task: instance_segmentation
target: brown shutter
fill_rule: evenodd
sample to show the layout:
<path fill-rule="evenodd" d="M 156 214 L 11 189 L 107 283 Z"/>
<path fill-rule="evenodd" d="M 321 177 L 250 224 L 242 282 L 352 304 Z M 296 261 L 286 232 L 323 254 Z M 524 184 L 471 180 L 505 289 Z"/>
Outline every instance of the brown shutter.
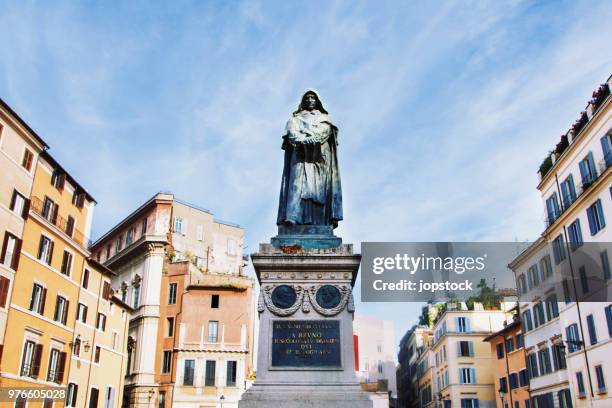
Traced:
<path fill-rule="evenodd" d="M 28 341 L 27 340 L 24 344 L 21 366 L 20 375 L 24 375 L 25 371 L 26 354 L 27 354 Z"/>
<path fill-rule="evenodd" d="M 43 315 L 44 315 L 45 303 L 46 302 L 47 288 L 43 288 L 42 295 L 41 303 L 41 307 L 40 314 Z"/>
<path fill-rule="evenodd" d="M 57 204 L 53 204 L 52 213 L 52 218 L 51 222 L 55 225 L 57 224 L 57 220 L 59 211 L 59 205 Z"/>
<path fill-rule="evenodd" d="M 77 207 L 79 208 L 83 208 L 84 206 L 85 194 L 83 193 L 79 193 L 77 197 Z"/>
<path fill-rule="evenodd" d="M 37 286 L 35 283 L 33 286 L 30 302 L 29 310 L 33 310 L 34 305 L 35 291 Z"/>
<path fill-rule="evenodd" d="M 60 384 L 62 383 L 64 375 L 66 361 L 66 357 L 67 353 L 65 352 L 60 352 L 60 357 L 58 373 L 57 378 L 57 383 Z"/>
<path fill-rule="evenodd" d="M 107 300 L 110 298 L 110 283 L 106 281 L 104 281 L 103 288 L 103 298 Z"/>
<path fill-rule="evenodd" d="M 41 344 L 37 344 L 35 350 L 34 362 L 33 364 L 31 373 L 33 378 L 37 378 L 39 374 L 43 350 L 43 345 Z"/>
<path fill-rule="evenodd" d="M 58 178 L 58 189 L 63 190 L 65 186 L 66 176 L 66 174 L 60 174 Z"/>
<path fill-rule="evenodd" d="M 17 271 L 19 264 L 20 257 L 22 246 L 22 242 L 24 242 L 20 239 L 17 239 L 13 253 L 13 258 L 11 262 L 11 268 L 16 271 Z"/>
<path fill-rule="evenodd" d="M 84 309 L 83 318 L 83 323 L 86 323 L 87 318 L 87 314 L 88 308 L 86 305 L 82 305 L 84 306 L 83 311 Z"/>
<path fill-rule="evenodd" d="M 60 320 L 59 319 L 58 312 L 59 314 L 59 307 L 60 297 L 61 296 L 57 295 L 56 300 L 56 305 L 55 307 L 53 320 L 56 321 Z"/>
<path fill-rule="evenodd" d="M 72 404 L 71 404 L 74 408 L 76 405 L 76 403 L 78 391 L 78 384 L 74 384 L 74 391 L 72 400 Z"/>
<path fill-rule="evenodd" d="M 67 322 L 67 318 L 69 307 L 69 300 L 66 300 L 65 304 L 66 304 L 62 318 L 62 322 L 65 326 Z"/>
<path fill-rule="evenodd" d="M 31 200 L 29 199 L 25 199 L 25 201 L 22 213 L 22 217 L 23 219 L 27 219 L 29 212 L 29 211 L 31 204 Z"/>
<path fill-rule="evenodd" d="M 82 283 L 83 288 L 87 289 L 88 287 L 89 270 L 87 269 L 84 270 L 83 285 Z"/>
<path fill-rule="evenodd" d="M 13 211 L 15 207 L 17 192 L 16 190 L 13 190 L 13 193 L 11 198 L 10 207 L 9 207 L 11 211 Z"/>
<path fill-rule="evenodd" d="M 42 250 L 43 246 L 44 236 L 43 237 L 42 233 L 39 242 L 39 247 L 38 254 L 37 258 L 40 260 L 43 260 L 41 259 L 42 255 Z"/>
<path fill-rule="evenodd" d="M 0 307 L 5 307 L 7 299 L 9 286 L 10 286 L 10 280 L 5 277 L 1 276 L 0 277 Z"/>
<path fill-rule="evenodd" d="M 8 241 L 10 234 L 8 231 L 6 231 L 4 237 L 0 259 L 0 262 L 3 263 L 5 262 L 5 258 L 7 249 Z"/>
<path fill-rule="evenodd" d="M 105 331 L 106 321 L 106 317 L 104 314 L 104 317 L 102 321 L 102 331 Z"/>
<path fill-rule="evenodd" d="M 48 260 L 48 265 L 51 265 L 53 256 L 54 246 L 54 242 L 52 241 L 50 241 L 49 251 Z"/>

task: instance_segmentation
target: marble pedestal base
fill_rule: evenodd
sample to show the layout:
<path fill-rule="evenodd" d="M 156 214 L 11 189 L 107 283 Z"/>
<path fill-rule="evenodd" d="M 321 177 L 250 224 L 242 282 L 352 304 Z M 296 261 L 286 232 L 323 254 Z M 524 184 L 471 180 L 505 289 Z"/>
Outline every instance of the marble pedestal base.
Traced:
<path fill-rule="evenodd" d="M 257 408 L 272 407 L 295 408 L 373 408 L 373 403 L 370 394 L 362 390 L 358 384 L 327 384 L 309 385 L 287 384 L 256 384 L 244 393 L 239 404 L 239 408 Z"/>

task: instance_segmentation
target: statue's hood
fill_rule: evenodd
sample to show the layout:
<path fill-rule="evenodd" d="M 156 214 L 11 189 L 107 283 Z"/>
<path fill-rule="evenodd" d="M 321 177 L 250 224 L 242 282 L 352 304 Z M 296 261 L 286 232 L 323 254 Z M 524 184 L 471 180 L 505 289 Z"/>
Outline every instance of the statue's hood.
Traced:
<path fill-rule="evenodd" d="M 303 110 L 304 110 L 302 106 L 302 101 L 305 95 L 309 93 L 314 93 L 321 104 L 317 108 L 321 113 L 328 114 L 327 110 L 324 107 L 324 106 L 323 102 L 319 93 L 316 89 L 312 88 L 308 88 L 302 95 L 298 104 L 297 110 L 293 113 L 297 113 Z"/>

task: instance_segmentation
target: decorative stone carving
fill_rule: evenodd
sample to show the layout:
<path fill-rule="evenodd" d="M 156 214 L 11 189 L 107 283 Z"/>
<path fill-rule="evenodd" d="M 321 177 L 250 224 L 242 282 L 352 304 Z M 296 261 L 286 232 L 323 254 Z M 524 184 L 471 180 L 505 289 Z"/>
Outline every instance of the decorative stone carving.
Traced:
<path fill-rule="evenodd" d="M 299 309 L 302 304 L 304 289 L 302 286 L 296 285 L 279 285 L 282 286 L 289 286 L 294 290 L 296 295 L 294 303 L 290 307 L 286 308 L 281 308 L 276 306 L 272 300 L 272 292 L 279 286 L 273 285 L 265 285 L 262 289 L 263 296 L 265 304 L 269 311 L 278 316 L 289 316 L 295 313 Z"/>
<path fill-rule="evenodd" d="M 265 311 L 265 303 L 264 299 L 263 290 L 261 290 L 259 294 L 257 308 L 258 312 L 261 313 Z"/>
<path fill-rule="evenodd" d="M 350 287 L 348 285 L 344 285 L 334 286 L 340 291 L 340 301 L 335 307 L 331 308 L 326 308 L 320 305 L 317 301 L 317 293 L 322 286 L 330 286 L 328 285 L 314 285 L 309 288 L 308 296 L 310 296 L 310 302 L 313 308 L 320 314 L 327 317 L 334 316 L 338 314 L 344 309 L 347 304 L 351 291 Z"/>

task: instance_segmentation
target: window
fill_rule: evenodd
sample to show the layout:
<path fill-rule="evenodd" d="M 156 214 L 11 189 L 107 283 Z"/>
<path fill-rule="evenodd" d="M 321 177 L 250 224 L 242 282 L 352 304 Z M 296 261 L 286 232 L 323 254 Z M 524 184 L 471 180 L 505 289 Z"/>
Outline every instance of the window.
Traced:
<path fill-rule="evenodd" d="M 69 306 L 69 301 L 62 296 L 58 295 L 56 301 L 56 305 L 54 315 L 54 321 L 59 322 L 66 325 Z"/>
<path fill-rule="evenodd" d="M 539 284 L 539 277 L 537 264 L 535 264 L 530 267 L 528 271 L 529 281 L 529 289 L 536 288 Z"/>
<path fill-rule="evenodd" d="M 75 219 L 71 216 L 68 216 L 67 218 L 66 229 L 65 231 L 68 236 L 72 237 L 74 232 Z"/>
<path fill-rule="evenodd" d="M 94 363 L 99 363 L 100 361 L 101 347 L 96 345 L 95 348 L 94 359 Z"/>
<path fill-rule="evenodd" d="M 531 316 L 531 312 L 530 310 L 526 310 L 526 311 L 522 313 L 522 319 L 523 327 L 524 331 L 529 331 L 533 329 L 533 325 Z"/>
<path fill-rule="evenodd" d="M 135 227 L 131 227 L 127 232 L 126 237 L 126 246 L 130 245 L 133 242 L 136 231 L 136 229 Z"/>
<path fill-rule="evenodd" d="M 71 253 L 67 251 L 64 251 L 61 268 L 61 273 L 65 275 L 70 276 L 72 267 L 72 260 L 73 258 Z"/>
<path fill-rule="evenodd" d="M 53 241 L 49 238 L 41 234 L 41 236 L 39 244 L 38 259 L 43 262 L 48 263 L 46 264 L 51 265 L 52 258 L 54 245 Z"/>
<path fill-rule="evenodd" d="M 578 392 L 578 397 L 584 397 L 585 395 L 585 390 L 583 377 L 582 372 L 577 372 L 576 375 L 577 384 Z"/>
<path fill-rule="evenodd" d="M 206 360 L 205 371 L 205 386 L 215 386 L 215 377 L 216 365 L 216 361 L 212 360 Z"/>
<path fill-rule="evenodd" d="M 84 269 L 82 280 L 81 284 L 84 289 L 87 289 L 88 287 L 89 275 L 89 271 L 88 269 Z"/>
<path fill-rule="evenodd" d="M 529 381 L 527 369 L 521 369 L 519 372 L 519 383 L 521 387 L 526 386 L 529 384 Z"/>
<path fill-rule="evenodd" d="M 97 388 L 93 388 L 92 386 L 90 393 L 89 408 L 96 408 L 98 407 L 98 403 L 99 391 Z"/>
<path fill-rule="evenodd" d="M 175 217 L 174 222 L 174 232 L 183 234 L 183 219 L 178 217 Z"/>
<path fill-rule="evenodd" d="M 11 200 L 10 206 L 10 210 L 15 214 L 25 219 L 29 210 L 27 203 L 27 199 L 21 194 L 17 190 L 13 190 L 13 194 Z"/>
<path fill-rule="evenodd" d="M 44 309 L 46 298 L 47 289 L 42 287 L 42 285 L 35 283 L 33 286 L 32 294 L 31 296 L 29 310 L 33 311 L 42 315 L 44 315 Z"/>
<path fill-rule="evenodd" d="M 596 367 L 595 365 L 595 370 L 597 381 L 598 393 L 602 393 L 606 391 L 606 387 L 604 375 L 603 370 L 601 365 L 597 365 Z"/>
<path fill-rule="evenodd" d="M 479 408 L 479 401 L 476 399 L 461 399 L 461 408 Z M 449 406 L 450 408 L 450 403 Z"/>
<path fill-rule="evenodd" d="M 519 292 L 520 295 L 527 293 L 528 289 L 527 288 L 526 279 L 524 274 L 518 275 L 517 284 Z"/>
<path fill-rule="evenodd" d="M 165 393 L 164 391 L 160 391 L 159 393 L 158 404 L 158 408 L 165 408 Z"/>
<path fill-rule="evenodd" d="M 213 294 L 211 297 L 211 308 L 215 309 L 219 308 L 219 295 L 217 294 Z"/>
<path fill-rule="evenodd" d="M 168 317 L 167 320 L 167 337 L 171 337 L 173 336 L 174 324 L 174 317 Z"/>
<path fill-rule="evenodd" d="M 581 266 L 579 269 L 579 275 L 583 294 L 585 294 L 589 292 L 589 288 L 588 279 L 585 266 Z"/>
<path fill-rule="evenodd" d="M 476 372 L 475 368 L 460 368 L 459 371 L 459 380 L 460 384 L 475 384 L 476 382 Z"/>
<path fill-rule="evenodd" d="M 103 281 L 103 285 L 102 298 L 106 300 L 110 300 L 112 289 L 109 281 Z M 111 308 L 113 304 L 111 302 Z"/>
<path fill-rule="evenodd" d="M 586 318 L 590 341 L 590 344 L 593 345 L 597 343 L 597 338 L 594 320 L 594 318 L 592 314 L 588 314 Z"/>
<path fill-rule="evenodd" d="M 170 373 L 171 369 L 172 357 L 172 352 L 168 350 L 164 350 L 163 353 L 162 369 L 162 373 Z"/>
<path fill-rule="evenodd" d="M 469 318 L 463 317 L 457 317 L 456 319 L 457 331 L 460 332 L 467 333 L 471 332 L 470 327 L 470 323 Z"/>
<path fill-rule="evenodd" d="M 576 219 L 573 223 L 569 225 L 568 230 L 569 234 L 570 248 L 574 251 L 581 246 L 582 246 L 583 242 L 579 219 Z"/>
<path fill-rule="evenodd" d="M 605 221 L 602 204 L 600 199 L 599 199 L 587 209 L 587 215 L 589 223 L 590 230 L 591 236 L 596 234 L 605 227 Z"/>
<path fill-rule="evenodd" d="M 78 357 L 80 354 L 81 340 L 79 335 L 74 341 L 73 350 L 73 354 Z"/>
<path fill-rule="evenodd" d="M 538 351 L 538 358 L 540 369 L 540 373 L 541 375 L 548 374 L 552 372 L 552 367 L 551 363 L 550 354 L 548 348 L 545 348 Z"/>
<path fill-rule="evenodd" d="M 7 278 L 3 276 L 0 276 L 0 306 L 1 308 L 5 308 L 7 304 L 9 290 L 11 281 Z M 0 356 L 1 358 L 1 354 L 0 352 Z"/>
<path fill-rule="evenodd" d="M 546 205 L 548 221 L 548 225 L 552 225 L 557 218 L 558 218 L 561 213 L 556 191 L 546 200 Z"/>
<path fill-rule="evenodd" d="M 499 387 L 499 391 L 506 393 L 507 393 L 508 389 L 507 383 L 507 379 L 505 377 L 501 377 L 500 379 L 499 377 L 499 382 L 500 386 Z"/>
<path fill-rule="evenodd" d="M 78 385 L 74 383 L 69 383 L 67 389 L 65 406 L 68 408 L 68 407 L 72 408 L 76 408 L 76 404 L 78 392 Z"/>
<path fill-rule="evenodd" d="M 110 386 L 107 386 L 106 391 L 105 403 L 104 407 L 107 408 L 113 408 L 114 404 L 114 400 L 115 392 L 114 388 Z"/>
<path fill-rule="evenodd" d="M 563 389 L 557 393 L 559 402 L 559 407 L 562 408 L 572 408 L 572 401 L 571 394 L 569 390 L 570 389 Z"/>
<path fill-rule="evenodd" d="M 22 160 L 22 167 L 24 167 L 28 172 L 31 171 L 34 157 L 33 153 L 28 149 L 26 147 Z"/>
<path fill-rule="evenodd" d="M 568 280 L 566 279 L 564 279 L 562 283 L 563 287 L 564 299 L 565 303 L 567 304 L 571 302 L 571 298 Z"/>
<path fill-rule="evenodd" d="M 44 398 L 42 404 L 42 408 L 53 408 L 54 402 L 54 400 L 49 398 Z"/>
<path fill-rule="evenodd" d="M 121 251 L 122 247 L 122 236 L 120 235 L 121 236 L 117 237 L 115 244 L 115 253 L 117 253 Z"/>
<path fill-rule="evenodd" d="M 213 320 L 209 321 L 208 330 L 208 342 L 213 342 L 211 343 L 217 342 L 218 328 L 218 321 L 211 321 Z"/>
<path fill-rule="evenodd" d="M 507 353 L 513 352 L 514 350 L 514 345 L 513 338 L 509 338 L 505 340 L 506 350 Z"/>
<path fill-rule="evenodd" d="M 1 263 L 6 266 L 16 271 L 18 267 L 22 241 L 14 235 L 7 231 L 5 233 L 2 249 L 1 256 Z"/>
<path fill-rule="evenodd" d="M 558 317 L 559 313 L 558 308 L 558 304 L 556 294 L 554 294 L 550 296 L 545 300 L 547 315 L 548 315 L 548 319 L 551 320 L 554 318 Z"/>
<path fill-rule="evenodd" d="M 570 353 L 581 349 L 581 343 L 578 330 L 578 326 L 575 322 L 566 328 L 566 334 L 568 346 L 568 350 Z"/>
<path fill-rule="evenodd" d="M 548 279 L 548 278 L 552 276 L 553 273 L 551 260 L 550 255 L 547 255 L 541 259 L 540 262 L 540 269 L 542 273 L 542 280 Z"/>
<path fill-rule="evenodd" d="M 524 347 L 523 335 L 520 333 L 519 332 L 516 336 L 516 348 L 519 349 L 523 347 Z"/>
<path fill-rule="evenodd" d="M 567 365 L 566 362 L 565 352 L 565 348 L 560 344 L 555 344 L 552 346 L 553 362 L 555 371 L 556 370 L 566 369 Z"/>
<path fill-rule="evenodd" d="M 557 265 L 561 262 L 566 258 L 564 239 L 562 234 L 560 234 L 553 240 L 552 244 L 553 250 L 553 254 L 555 261 Z"/>
<path fill-rule="evenodd" d="M 177 283 L 170 283 L 169 285 L 168 304 L 176 304 L 177 290 Z"/>
<path fill-rule="evenodd" d="M 474 355 L 473 344 L 473 342 L 469 341 L 458 341 L 457 344 L 457 353 L 459 357 L 469 357 Z"/>
<path fill-rule="evenodd" d="M 579 163 L 579 166 L 581 175 L 581 179 L 584 189 L 588 188 L 597 178 L 597 174 L 594 161 L 592 152 L 587 153 L 589 154 Z"/>
<path fill-rule="evenodd" d="M 510 373 L 509 378 L 509 385 L 511 390 L 515 389 L 519 387 L 519 382 L 518 375 L 515 371 L 514 373 Z"/>
<path fill-rule="evenodd" d="M 65 364 L 65 358 L 66 354 L 62 353 L 58 350 L 53 348 L 50 353 L 47 376 L 47 381 L 58 383 L 61 383 L 60 374 L 63 378 L 63 371 Z"/>
<path fill-rule="evenodd" d="M 202 225 L 198 225 L 196 229 L 196 239 L 200 241 L 203 241 L 203 236 L 204 234 L 203 227 Z"/>
<path fill-rule="evenodd" d="M 103 314 L 103 313 L 99 313 L 97 314 L 96 325 L 96 329 L 100 330 L 104 332 L 105 331 L 106 321 L 106 315 Z"/>
<path fill-rule="evenodd" d="M 611 166 L 612 164 L 612 137 L 611 133 L 608 133 L 600 139 L 600 140 L 602 147 L 605 162 L 606 168 Z M 1 127 L 0 130 L 1 132 Z"/>
<path fill-rule="evenodd" d="M 88 308 L 87 306 L 81 303 L 78 304 L 77 313 L 77 321 L 79 321 L 83 323 L 86 323 L 87 316 L 87 312 Z"/>
<path fill-rule="evenodd" d="M 575 185 L 573 179 L 573 175 L 570 174 L 561 184 L 561 189 L 562 199 L 563 205 L 565 209 L 569 208 L 574 201 L 575 201 L 576 197 Z"/>
<path fill-rule="evenodd" d="M 608 255 L 607 250 L 605 250 L 600 253 L 601 263 L 602 261 L 603 279 L 606 280 L 610 280 L 612 277 Z"/>
<path fill-rule="evenodd" d="M 534 322 L 534 326 L 537 327 L 546 323 L 546 320 L 544 310 L 542 303 L 543 302 L 538 302 L 533 308 Z"/>
<path fill-rule="evenodd" d="M 539 376 L 539 374 L 537 362 L 537 355 L 533 353 L 527 355 L 527 362 L 530 375 L 530 378 L 535 378 Z"/>
<path fill-rule="evenodd" d="M 66 174 L 61 172 L 59 169 L 55 169 L 52 174 L 51 179 L 51 184 L 59 190 L 63 190 L 65 186 L 66 176 Z"/>
<path fill-rule="evenodd" d="M 189 386 L 193 386 L 194 374 L 195 360 L 184 360 L 184 368 L 183 381 L 183 385 Z"/>
<path fill-rule="evenodd" d="M 144 218 L 141 223 L 141 234 L 142 236 L 146 235 L 147 229 L 147 218 Z"/>
<path fill-rule="evenodd" d="M 45 197 L 43 205 L 43 209 L 42 213 L 43 217 L 52 223 L 55 224 L 57 220 L 58 210 L 58 205 L 53 202 L 49 197 Z"/>
<path fill-rule="evenodd" d="M 132 298 L 133 304 L 133 308 L 136 309 L 139 307 L 140 288 L 140 286 L 134 286 L 133 289 L 133 300 Z"/>
<path fill-rule="evenodd" d="M 37 378 L 39 373 L 43 347 L 41 344 L 36 345 L 33 341 L 27 340 L 24 345 L 21 368 L 21 376 L 24 376 L 33 378 Z"/>
<path fill-rule="evenodd" d="M 498 359 L 502 359 L 504 356 L 504 347 L 503 343 L 498 343 L 496 347 L 497 353 L 497 357 Z"/>

